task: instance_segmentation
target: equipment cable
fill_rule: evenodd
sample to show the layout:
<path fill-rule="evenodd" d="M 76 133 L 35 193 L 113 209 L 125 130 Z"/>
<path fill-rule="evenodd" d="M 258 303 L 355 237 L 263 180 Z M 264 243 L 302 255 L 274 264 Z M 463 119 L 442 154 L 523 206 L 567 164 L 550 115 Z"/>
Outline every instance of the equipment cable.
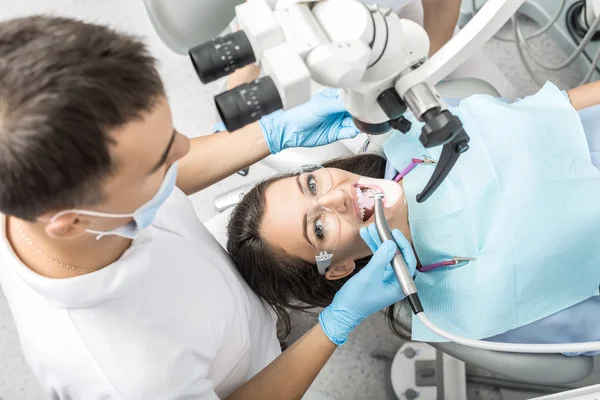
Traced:
<path fill-rule="evenodd" d="M 529 45 L 529 40 L 539 36 L 548 31 L 559 19 L 566 5 L 566 0 L 562 0 L 558 11 L 552 19 L 543 27 L 528 37 L 524 36 L 516 14 L 511 19 L 513 27 L 514 38 L 504 38 L 494 35 L 495 39 L 507 42 L 512 42 L 516 43 L 518 54 L 527 72 L 530 76 L 538 85 L 542 86 L 546 83 L 533 71 L 526 58 L 525 53 L 530 56 L 533 61 L 542 68 L 553 71 L 564 69 L 576 61 L 577 57 L 584 53 L 585 48 L 590 42 L 596 38 L 598 29 L 600 26 L 600 14 L 596 17 L 579 44 L 572 54 L 564 61 L 556 65 L 549 64 L 540 58 Z M 579 85 L 588 83 L 597 69 L 597 65 L 600 60 L 600 48 L 592 59 L 590 68 Z M 475 0 L 472 0 L 472 4 L 474 13 L 479 11 Z"/>

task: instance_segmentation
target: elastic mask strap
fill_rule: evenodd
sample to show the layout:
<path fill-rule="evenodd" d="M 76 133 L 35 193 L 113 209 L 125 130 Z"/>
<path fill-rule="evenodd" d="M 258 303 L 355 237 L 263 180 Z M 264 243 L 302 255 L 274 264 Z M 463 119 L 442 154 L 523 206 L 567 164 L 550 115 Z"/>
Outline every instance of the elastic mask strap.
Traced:
<path fill-rule="evenodd" d="M 129 214 L 116 214 L 97 212 L 85 210 L 72 209 L 74 210 L 67 210 L 57 213 L 49 222 L 54 222 L 59 218 L 64 215 L 71 214 L 80 214 L 84 215 L 97 217 L 114 218 L 131 218 L 135 215 L 133 213 Z"/>
<path fill-rule="evenodd" d="M 119 235 L 118 233 L 110 231 L 106 232 L 102 231 L 89 230 L 89 229 L 85 231 L 88 233 L 97 235 L 95 240 L 99 240 L 105 236 L 112 236 L 110 235 L 117 236 L 122 236 L 124 235 Z"/>

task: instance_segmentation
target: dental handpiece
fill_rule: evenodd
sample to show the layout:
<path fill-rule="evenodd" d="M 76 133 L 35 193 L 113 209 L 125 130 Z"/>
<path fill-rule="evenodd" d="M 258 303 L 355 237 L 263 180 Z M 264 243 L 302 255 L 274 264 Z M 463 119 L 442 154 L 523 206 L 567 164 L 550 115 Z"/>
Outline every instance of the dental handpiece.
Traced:
<path fill-rule="evenodd" d="M 407 298 L 415 315 L 423 311 L 422 305 L 418 296 L 416 287 L 411 274 L 404 260 L 399 248 L 391 263 L 394 271 L 403 292 Z M 374 204 L 374 211 L 375 223 L 378 234 L 382 242 L 390 240 L 395 242 L 384 213 L 383 201 L 384 195 L 380 193 L 373 194 Z"/>

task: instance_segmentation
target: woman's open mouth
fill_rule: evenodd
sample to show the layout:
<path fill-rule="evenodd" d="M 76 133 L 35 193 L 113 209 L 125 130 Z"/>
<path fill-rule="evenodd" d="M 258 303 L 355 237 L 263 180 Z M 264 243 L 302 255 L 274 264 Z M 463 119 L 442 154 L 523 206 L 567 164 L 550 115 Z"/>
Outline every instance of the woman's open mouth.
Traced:
<path fill-rule="evenodd" d="M 360 218 L 362 222 L 366 222 L 373 216 L 374 212 L 374 200 L 372 197 L 373 194 L 382 191 L 373 188 L 357 184 L 354 186 L 356 194 L 357 203 L 355 205 Z"/>
<path fill-rule="evenodd" d="M 404 198 L 404 202 L 407 203 L 401 185 L 391 180 L 367 178 L 368 177 L 361 177 L 356 184 L 353 185 L 356 197 L 354 204 L 355 212 L 358 220 L 362 223 L 372 223 L 374 218 L 374 200 L 372 197 L 373 193 L 380 193 L 384 195 L 383 202 L 384 208 L 392 208 L 400 199 Z"/>

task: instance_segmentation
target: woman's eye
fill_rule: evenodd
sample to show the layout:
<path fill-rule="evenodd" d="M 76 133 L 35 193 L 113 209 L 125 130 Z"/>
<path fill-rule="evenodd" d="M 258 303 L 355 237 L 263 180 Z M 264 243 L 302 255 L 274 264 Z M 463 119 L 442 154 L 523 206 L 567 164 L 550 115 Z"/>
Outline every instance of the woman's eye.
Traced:
<path fill-rule="evenodd" d="M 310 192 L 313 195 L 317 193 L 317 182 L 315 177 L 311 175 L 310 174 L 307 178 L 307 185 Z"/>
<path fill-rule="evenodd" d="M 323 224 L 320 220 L 321 219 L 316 219 L 314 222 L 314 232 L 316 237 L 321 240 L 324 239 L 325 233 L 325 228 Z"/>

